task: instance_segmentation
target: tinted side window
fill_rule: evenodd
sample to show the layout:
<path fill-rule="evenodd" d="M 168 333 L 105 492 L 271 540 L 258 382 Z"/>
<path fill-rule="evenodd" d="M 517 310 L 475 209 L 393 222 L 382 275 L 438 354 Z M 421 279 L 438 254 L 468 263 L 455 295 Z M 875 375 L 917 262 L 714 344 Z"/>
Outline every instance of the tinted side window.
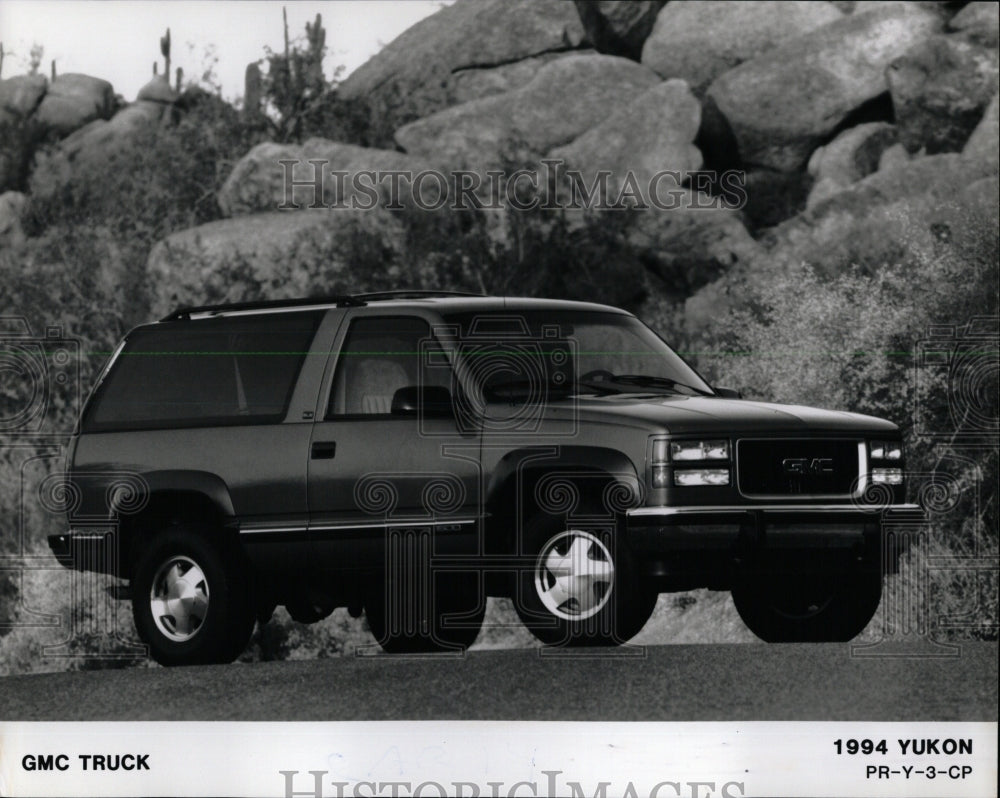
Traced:
<path fill-rule="evenodd" d="M 330 396 L 327 417 L 358 415 L 389 415 L 393 394 L 402 387 L 420 385 L 450 386 L 450 372 L 442 356 L 435 355 L 440 349 L 433 337 L 429 326 L 424 320 L 411 317 L 358 318 L 350 326 L 338 359 L 334 381 Z"/>
<path fill-rule="evenodd" d="M 83 424 L 84 431 L 260 423 L 282 420 L 298 375 L 322 313 L 291 313 L 180 322 L 142 329 L 131 334 L 114 367 L 89 405 Z"/>

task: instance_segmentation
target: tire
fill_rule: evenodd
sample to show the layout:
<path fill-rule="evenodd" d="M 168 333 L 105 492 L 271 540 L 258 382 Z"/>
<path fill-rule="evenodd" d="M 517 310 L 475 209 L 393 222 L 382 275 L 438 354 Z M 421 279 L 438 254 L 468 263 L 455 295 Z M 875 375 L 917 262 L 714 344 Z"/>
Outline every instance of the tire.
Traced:
<path fill-rule="evenodd" d="M 881 599 L 882 585 L 881 573 L 874 571 L 859 571 L 847 574 L 798 574 L 793 577 L 759 576 L 736 587 L 732 591 L 733 601 L 742 620 L 755 635 L 767 642 L 847 642 L 862 632 L 877 611 Z"/>
<path fill-rule="evenodd" d="M 417 534 L 410 537 L 402 544 L 411 556 L 395 556 L 401 552 L 394 552 L 393 561 L 382 574 L 373 574 L 365 598 L 365 612 L 371 632 L 386 653 L 462 652 L 472 645 L 480 632 L 485 614 L 485 598 L 479 574 L 465 571 L 440 571 L 434 574 L 428 566 L 430 538 Z"/>
<path fill-rule="evenodd" d="M 253 631 L 256 615 L 244 562 L 238 551 L 220 545 L 212 540 L 219 530 L 197 525 L 184 525 L 170 528 L 156 534 L 137 561 L 132 582 L 133 617 L 140 637 L 149 647 L 151 655 L 158 663 L 167 666 L 232 662 L 244 650 Z"/>
<path fill-rule="evenodd" d="M 544 644 L 566 646 L 611 646 L 625 643 L 642 629 L 655 607 L 657 594 L 641 581 L 632 554 L 618 541 L 610 528 L 597 530 L 567 526 L 562 518 L 540 513 L 530 520 L 524 531 L 524 539 L 532 558 L 532 565 L 518 573 L 514 604 L 523 623 Z"/>

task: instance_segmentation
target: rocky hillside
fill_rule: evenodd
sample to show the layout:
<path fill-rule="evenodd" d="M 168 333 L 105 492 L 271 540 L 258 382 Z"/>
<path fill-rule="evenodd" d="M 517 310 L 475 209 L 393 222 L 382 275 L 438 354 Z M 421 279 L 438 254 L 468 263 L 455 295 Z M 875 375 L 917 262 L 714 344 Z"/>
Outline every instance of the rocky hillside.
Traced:
<path fill-rule="evenodd" d="M 886 228 L 904 247 L 942 222 L 941 198 L 959 204 L 997 195 L 998 9 L 993 3 L 773 2 L 565 2 L 561 0 L 460 0 L 409 29 L 343 82 L 340 97 L 365 104 L 372 130 L 393 131 L 377 150 L 317 138 L 298 145 L 261 144 L 236 165 L 219 197 L 226 219 L 170 237 L 149 258 L 154 275 L 177 277 L 162 307 L 211 285 L 212 296 L 233 295 L 215 276 L 221 259 L 234 257 L 280 291 L 307 291 L 320 276 L 303 270 L 300 253 L 349 251 L 335 242 L 362 235 L 390 254 L 406 246 L 398 215 L 383 206 L 367 212 L 280 213 L 285 178 L 278 161 L 323 159 L 331 170 L 425 169 L 485 171 L 520 166 L 536 169 L 543 158 L 559 159 L 591 180 L 598 170 L 610 170 L 612 190 L 635 174 L 641 186 L 662 169 L 681 173 L 683 202 L 677 208 L 634 211 L 619 232 L 622 244 L 643 263 L 644 292 L 689 300 L 688 325 L 696 329 L 705 304 L 715 306 L 731 270 L 769 268 L 776 262 L 805 258 L 835 266 L 829 250 L 848 245 L 855 225 L 876 215 L 914 214 L 919 224 Z M 745 171 L 747 196 L 744 208 L 711 207 L 712 184 L 692 184 L 689 173 L 698 169 Z M 350 274 L 351 263 L 325 263 L 325 273 Z M 299 188 L 303 205 L 311 202 L 311 187 Z"/>
<path fill-rule="evenodd" d="M 322 159 L 328 171 L 405 170 L 473 171 L 525 167 L 540 173 L 542 159 L 556 159 L 591 182 L 601 169 L 610 172 L 610 197 L 634 185 L 647 202 L 650 178 L 667 169 L 679 177 L 660 184 L 678 198 L 669 209 L 636 210 L 614 224 L 616 241 L 641 264 L 635 295 L 688 302 L 688 329 L 722 298 L 729 273 L 805 258 L 838 270 L 829 251 L 847 246 L 859 221 L 880 215 L 917 214 L 917 234 L 907 224 L 902 247 L 939 223 L 941 197 L 960 204 L 996 194 L 997 166 L 998 10 L 994 3 L 916 2 L 697 2 L 561 0 L 459 0 L 406 31 L 339 85 L 338 99 L 361 108 L 374 148 L 317 137 L 299 144 L 260 143 L 234 166 L 217 198 L 221 219 L 168 237 L 149 256 L 155 313 L 178 301 L 232 298 L 262 290 L 270 294 L 315 292 L 335 281 L 351 285 L 358 240 L 387 259 L 406 258 L 407 227 L 379 184 L 377 207 L 367 211 L 318 212 L 277 210 L 285 198 L 282 160 L 305 162 Z M 48 186 L 78 159 L 99 158 L 143 121 L 175 117 L 178 96 L 163 79 L 155 79 L 127 106 L 104 80 L 65 74 L 50 82 L 36 75 L 0 81 L 0 123 L 9 133 L 0 154 L 0 187 L 32 190 L 31 159 L 37 140 L 57 142 L 61 159 L 35 160 Z M 740 208 L 718 202 L 719 184 L 697 172 L 735 170 L 745 174 L 745 196 Z M 24 196 L 9 192 L 0 197 L 0 236 L 17 241 Z M 505 212 L 490 211 L 489 229 L 504 240 Z M 312 187 L 298 186 L 293 199 L 311 204 Z"/>

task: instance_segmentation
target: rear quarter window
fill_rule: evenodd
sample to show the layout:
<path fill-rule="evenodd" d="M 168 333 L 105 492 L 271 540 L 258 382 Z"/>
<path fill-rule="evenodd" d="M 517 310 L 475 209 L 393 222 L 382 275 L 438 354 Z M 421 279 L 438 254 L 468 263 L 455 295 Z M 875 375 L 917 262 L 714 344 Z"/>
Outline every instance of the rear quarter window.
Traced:
<path fill-rule="evenodd" d="M 272 423 L 284 418 L 301 367 L 323 312 L 287 313 L 174 322 L 139 329 L 130 334 L 122 351 L 88 405 L 82 424 L 83 432 Z"/>

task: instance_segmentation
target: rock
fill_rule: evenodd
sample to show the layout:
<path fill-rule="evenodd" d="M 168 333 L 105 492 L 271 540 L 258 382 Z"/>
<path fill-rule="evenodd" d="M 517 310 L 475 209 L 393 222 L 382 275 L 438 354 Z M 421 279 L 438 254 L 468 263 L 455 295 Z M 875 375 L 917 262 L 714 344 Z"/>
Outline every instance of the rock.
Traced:
<path fill-rule="evenodd" d="M 706 93 L 729 126 L 744 163 L 792 172 L 804 166 L 812 150 L 850 114 L 888 90 L 884 70 L 893 60 L 940 29 L 941 23 L 936 15 L 913 5 L 891 4 L 882 8 L 848 16 L 798 37 L 719 76 Z"/>
<path fill-rule="evenodd" d="M 112 85 L 107 81 L 81 74 L 68 73 L 59 76 L 51 83 L 35 114 L 35 119 L 58 138 L 63 138 L 94 119 L 109 119 L 116 108 Z"/>
<path fill-rule="evenodd" d="M 858 0 L 854 5 L 853 13 L 858 14 L 864 13 L 874 10 L 882 9 L 888 6 L 902 4 L 915 6 L 934 14 L 943 22 L 947 21 L 964 2 L 952 0 Z"/>
<path fill-rule="evenodd" d="M 427 116 L 456 103 L 453 84 L 453 75 L 470 68 L 491 68 L 542 55 L 579 48 L 585 44 L 584 30 L 574 6 L 561 0 L 460 0 L 413 25 L 340 83 L 338 94 L 343 99 L 367 102 L 371 116 L 370 127 L 389 132 L 410 121 Z"/>
<path fill-rule="evenodd" d="M 313 185 L 293 185 L 290 198 L 286 196 L 286 173 L 281 161 L 295 161 L 290 176 L 296 181 L 318 180 L 320 184 L 320 201 L 329 206 L 357 195 L 360 202 L 371 200 L 353 188 L 355 175 L 362 171 L 386 172 L 403 171 L 414 174 L 431 168 L 428 162 L 396 151 L 375 149 L 321 139 L 310 139 L 301 145 L 289 144 L 263 143 L 255 147 L 237 163 L 218 193 L 218 201 L 224 215 L 229 216 L 276 210 L 281 206 L 296 205 L 306 209 L 315 202 Z M 379 183 L 380 202 L 384 205 L 391 200 L 390 183 L 388 179 Z M 400 179 L 399 205 L 409 202 L 409 180 Z M 348 172 L 343 181 L 344 195 L 338 198 L 339 185 L 330 174 L 334 171 Z M 310 161 L 321 161 L 323 176 L 319 179 Z"/>
<path fill-rule="evenodd" d="M 991 165 L 995 172 L 1000 156 L 1000 113 L 998 113 L 998 96 L 995 95 L 979 123 L 968 140 L 963 150 L 963 157 L 973 159 L 986 165 Z"/>
<path fill-rule="evenodd" d="M 1000 37 L 1000 11 L 996 2 L 972 2 L 967 5 L 950 20 L 947 26 L 949 30 L 963 32 L 969 39 L 986 46 L 997 46 L 997 42 Z"/>
<path fill-rule="evenodd" d="M 817 179 L 833 178 L 843 185 L 851 183 L 877 170 L 880 157 L 886 149 L 896 143 L 898 137 L 896 129 L 890 124 L 883 122 L 873 122 L 859 125 L 844 131 L 828 144 L 815 150 L 808 164 L 808 173 Z"/>
<path fill-rule="evenodd" d="M 164 109 L 161 103 L 149 101 L 138 101 L 125 107 L 107 121 L 99 120 L 91 123 L 65 139 L 59 148 L 71 158 L 84 157 L 109 157 L 123 141 L 151 125 L 157 124 L 163 119 Z"/>
<path fill-rule="evenodd" d="M 678 77 L 687 80 L 696 94 L 700 97 L 715 78 L 736 66 L 766 52 L 787 41 L 843 17 L 842 13 L 832 4 L 827 2 L 785 1 L 759 2 L 752 0 L 705 0 L 701 2 L 680 0 L 668 4 L 658 15 L 654 29 L 642 49 L 642 63 L 666 78 Z"/>
<path fill-rule="evenodd" d="M 4 80 L 0 80 L 0 124 L 29 117 L 39 104 L 47 91 L 47 81 L 43 75 L 20 75 Z"/>
<path fill-rule="evenodd" d="M 995 250 L 995 245 L 983 247 L 985 237 L 996 237 L 999 215 L 996 176 L 984 175 L 983 165 L 953 153 L 917 158 L 871 174 L 764 235 L 758 243 L 760 249 L 715 282 L 703 287 L 686 301 L 684 325 L 688 334 L 694 338 L 711 333 L 713 324 L 731 308 L 744 308 L 745 285 L 748 280 L 761 287 L 806 264 L 829 279 L 845 274 L 871 275 L 885 265 L 920 260 L 938 262 L 949 250 L 957 254 L 952 263 L 961 263 L 963 258 Z"/>
<path fill-rule="evenodd" d="M 180 96 L 170 85 L 166 76 L 156 76 L 142 87 L 137 94 L 137 101 L 145 101 L 171 104 L 177 101 Z"/>
<path fill-rule="evenodd" d="M 761 241 L 769 248 L 767 268 L 781 268 L 783 264 L 808 262 L 830 277 L 858 265 L 871 267 L 885 261 L 897 261 L 908 252 L 915 256 L 929 256 L 942 225 L 973 234 L 966 212 L 957 210 L 956 199 L 971 185 L 988 175 L 984 165 L 955 154 L 944 154 L 913 159 L 873 173 L 771 231 Z"/>
<path fill-rule="evenodd" d="M 654 72 L 624 58 L 600 55 L 573 55 L 551 62 L 541 69 L 530 83 L 516 90 L 449 108 L 400 128 L 396 133 L 396 141 L 404 151 L 450 167 L 482 169 L 501 166 L 505 158 L 536 158 L 555 147 L 568 143 L 592 127 L 611 117 L 645 90 L 661 82 Z"/>
<path fill-rule="evenodd" d="M 451 94 L 456 104 L 467 102 L 499 94 L 519 88 L 530 82 L 542 67 L 552 61 L 572 55 L 591 55 L 596 53 L 592 50 L 582 49 L 572 51 L 547 53 L 491 68 L 468 68 L 455 71 L 452 76 Z"/>
<path fill-rule="evenodd" d="M 0 243 L 5 247 L 14 247 L 24 242 L 25 236 L 22 224 L 27 204 L 27 198 L 25 194 L 15 191 L 6 191 L 0 195 Z"/>
<path fill-rule="evenodd" d="M 255 214 L 217 221 L 173 234 L 153 247 L 146 267 L 153 290 L 152 312 L 158 316 L 179 305 L 234 301 L 264 297 L 278 298 L 352 292 L 376 284 L 377 278 L 392 279 L 392 264 L 403 248 L 402 226 L 391 212 L 333 211 L 319 210 Z"/>
<path fill-rule="evenodd" d="M 937 35 L 917 44 L 890 64 L 887 74 L 901 140 L 911 153 L 924 149 L 928 154 L 960 151 L 989 103 L 1000 87 L 997 47 L 986 47 L 956 35 Z"/>
<path fill-rule="evenodd" d="M 683 80 L 669 80 L 644 91 L 617 112 L 565 146 L 552 150 L 548 157 L 564 160 L 566 168 L 580 171 L 586 186 L 593 185 L 598 171 L 610 171 L 609 189 L 612 197 L 617 197 L 625 184 L 627 175 L 631 174 L 640 190 L 643 202 L 651 204 L 649 190 L 655 175 L 666 170 L 677 172 L 677 180 L 660 178 L 663 185 L 652 190 L 663 193 L 663 202 L 667 202 L 667 193 L 688 179 L 688 173 L 702 168 L 701 152 L 692 144 L 700 126 L 700 105 Z"/>
<path fill-rule="evenodd" d="M 747 223 L 753 231 L 757 231 L 774 226 L 794 216 L 805 209 L 810 188 L 813 180 L 806 172 L 783 172 L 764 167 L 751 167 L 744 172 L 746 203 L 743 210 Z"/>
<path fill-rule="evenodd" d="M 65 138 L 51 152 L 36 154 L 36 162 L 29 181 L 30 191 L 35 196 L 46 196 L 58 191 L 70 178 L 74 170 L 85 164 L 103 166 L 113 161 L 116 153 L 133 138 L 151 126 L 159 124 L 164 108 L 163 104 L 151 102 L 137 102 L 123 108 L 109 120 L 94 120 Z"/>
<path fill-rule="evenodd" d="M 599 52 L 640 60 L 644 43 L 652 31 L 658 14 L 667 0 L 633 0 L 629 2 L 619 2 L 615 0 L 573 0 L 589 40 Z"/>
<path fill-rule="evenodd" d="M 876 171 L 883 153 L 897 142 L 898 134 L 894 126 L 883 122 L 872 122 L 849 128 L 828 144 L 815 150 L 808 163 L 808 172 L 816 181 L 810 192 L 806 207 L 812 207 L 819 201 L 828 197 L 842 188 Z"/>
<path fill-rule="evenodd" d="M 675 296 L 688 296 L 696 289 L 716 279 L 738 264 L 749 262 L 762 254 L 762 249 L 749 234 L 743 223 L 740 212 L 719 207 L 708 195 L 682 188 L 681 201 L 676 209 L 663 211 L 656 209 L 632 211 L 634 219 L 625 232 L 628 244 L 638 252 L 644 263 L 665 283 L 668 292 Z"/>
<path fill-rule="evenodd" d="M 878 170 L 893 169 L 910 160 L 910 156 L 905 147 L 901 144 L 897 143 L 887 148 L 882 154 L 879 160 Z"/>

